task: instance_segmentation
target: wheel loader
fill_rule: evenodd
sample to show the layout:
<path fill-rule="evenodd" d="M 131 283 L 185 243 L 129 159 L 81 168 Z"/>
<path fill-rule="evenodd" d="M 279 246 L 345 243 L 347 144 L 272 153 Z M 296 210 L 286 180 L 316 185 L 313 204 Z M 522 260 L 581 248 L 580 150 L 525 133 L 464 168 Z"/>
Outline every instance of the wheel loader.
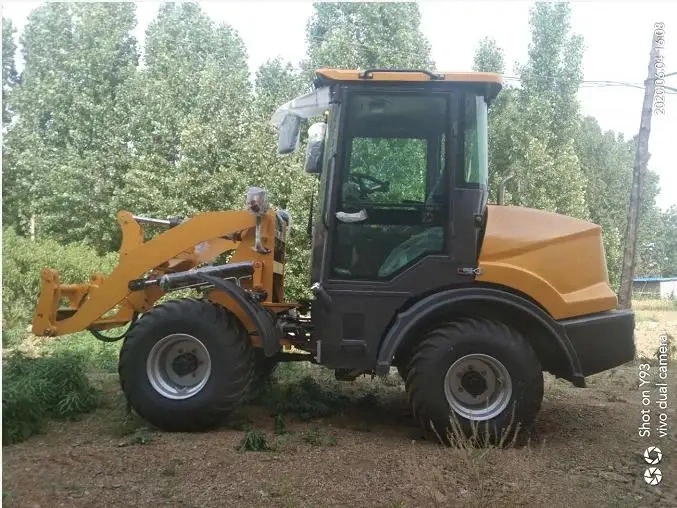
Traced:
<path fill-rule="evenodd" d="M 316 176 L 319 188 L 309 218 L 312 252 L 309 301 L 293 302 L 284 298 L 285 247 L 290 226 L 290 213 L 270 206 L 265 189 L 250 187 L 241 210 L 209 211 L 187 218 L 155 219 L 121 211 L 117 217 L 122 234 L 118 266 L 109 274 L 95 273 L 87 284 L 61 284 L 57 271 L 44 269 L 32 331 L 39 336 L 59 336 L 88 329 L 100 340 L 124 339 L 119 358 L 120 383 L 131 407 L 151 424 L 168 431 L 197 431 L 215 426 L 245 399 L 255 374 L 281 362 L 304 360 L 332 369 L 339 380 L 353 380 L 362 375 L 386 376 L 395 368 L 403 378 L 413 414 L 422 427 L 446 440 L 455 421 L 466 435 L 479 432 L 492 440 L 533 425 L 542 401 L 544 371 L 584 388 L 586 377 L 634 360 L 634 312 L 617 309 L 617 299 L 609 284 L 600 226 L 581 220 L 531 208 L 488 204 L 487 110 L 501 89 L 501 76 L 493 73 L 455 73 L 386 69 L 351 70 L 317 69 L 311 91 L 279 107 L 270 121 L 279 132 L 278 151 L 281 157 L 299 149 L 302 126 L 307 125 L 305 171 Z M 199 298 L 171 298 L 174 290 L 195 289 Z M 105 331 L 126 326 L 127 333 L 110 338 Z M 166 228 L 148 239 L 149 228 Z"/>

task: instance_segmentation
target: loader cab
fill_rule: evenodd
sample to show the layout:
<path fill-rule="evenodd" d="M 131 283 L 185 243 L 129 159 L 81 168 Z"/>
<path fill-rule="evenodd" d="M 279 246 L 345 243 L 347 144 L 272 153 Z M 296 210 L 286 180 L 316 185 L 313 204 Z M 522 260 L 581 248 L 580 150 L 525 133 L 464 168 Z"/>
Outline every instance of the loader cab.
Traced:
<path fill-rule="evenodd" d="M 315 114 L 309 133 L 305 168 L 308 172 L 319 173 L 319 192 L 314 206 L 311 280 L 317 303 L 312 310 L 313 325 L 319 339 L 321 362 L 336 367 L 348 366 L 369 368 L 375 357 L 381 336 L 398 309 L 424 294 L 472 279 L 479 252 L 479 243 L 488 194 L 487 107 L 500 89 L 500 77 L 491 73 L 437 74 L 425 71 L 354 71 L 323 69 L 316 74 L 314 97 L 306 96 L 308 118 Z"/>

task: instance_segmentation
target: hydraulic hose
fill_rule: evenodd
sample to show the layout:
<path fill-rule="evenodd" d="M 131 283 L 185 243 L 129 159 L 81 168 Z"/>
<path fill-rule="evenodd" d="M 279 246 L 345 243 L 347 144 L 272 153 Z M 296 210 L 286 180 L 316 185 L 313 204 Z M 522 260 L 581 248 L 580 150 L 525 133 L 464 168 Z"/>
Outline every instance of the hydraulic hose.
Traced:
<path fill-rule="evenodd" d="M 99 331 L 89 328 L 88 327 L 88 331 L 97 339 L 105 343 L 110 343 L 118 341 L 124 338 L 131 328 L 131 327 L 135 322 L 138 318 L 138 313 L 134 312 L 131 320 L 124 331 L 120 335 L 112 336 L 107 336 Z"/>

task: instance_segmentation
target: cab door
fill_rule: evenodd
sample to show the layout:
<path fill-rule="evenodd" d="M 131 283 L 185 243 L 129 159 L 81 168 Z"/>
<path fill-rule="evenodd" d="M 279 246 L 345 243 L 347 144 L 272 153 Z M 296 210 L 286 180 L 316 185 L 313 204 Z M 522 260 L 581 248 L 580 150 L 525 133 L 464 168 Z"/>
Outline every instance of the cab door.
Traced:
<path fill-rule="evenodd" d="M 313 306 L 314 335 L 319 341 L 318 349 L 321 362 L 337 368 L 370 369 L 373 365 L 381 336 L 398 309 L 414 296 L 457 281 L 459 261 L 455 258 L 452 239 L 454 235 L 452 198 L 454 160 L 458 153 L 452 111 L 457 107 L 456 94 L 449 92 L 430 93 L 419 90 L 368 90 L 354 89 L 341 98 L 342 116 L 334 159 L 327 174 L 328 182 L 324 217 L 319 225 L 324 239 L 321 269 L 314 271 L 316 302 Z"/>

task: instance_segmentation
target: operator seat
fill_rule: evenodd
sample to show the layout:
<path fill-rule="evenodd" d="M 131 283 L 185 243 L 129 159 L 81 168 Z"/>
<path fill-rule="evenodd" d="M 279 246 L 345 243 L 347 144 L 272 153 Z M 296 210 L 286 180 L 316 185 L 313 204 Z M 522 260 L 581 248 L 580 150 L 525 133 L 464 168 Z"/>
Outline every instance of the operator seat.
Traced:
<path fill-rule="evenodd" d="M 443 228 L 440 226 L 434 226 L 426 229 L 420 233 L 413 235 L 408 239 L 393 249 L 380 267 L 378 272 L 379 278 L 385 278 L 390 276 L 399 270 L 403 267 L 408 265 L 425 254 L 439 252 L 442 248 L 444 239 Z"/>
<path fill-rule="evenodd" d="M 439 252 L 443 249 L 444 235 L 443 226 L 424 227 L 423 231 L 414 234 L 393 249 L 381 265 L 378 272 L 379 278 L 383 278 L 388 277 L 402 268 L 410 264 L 427 253 L 434 253 Z M 438 177 L 425 202 L 424 214 L 426 208 L 438 206 L 446 202 L 444 184 L 447 180 L 448 173 L 445 169 Z"/>

